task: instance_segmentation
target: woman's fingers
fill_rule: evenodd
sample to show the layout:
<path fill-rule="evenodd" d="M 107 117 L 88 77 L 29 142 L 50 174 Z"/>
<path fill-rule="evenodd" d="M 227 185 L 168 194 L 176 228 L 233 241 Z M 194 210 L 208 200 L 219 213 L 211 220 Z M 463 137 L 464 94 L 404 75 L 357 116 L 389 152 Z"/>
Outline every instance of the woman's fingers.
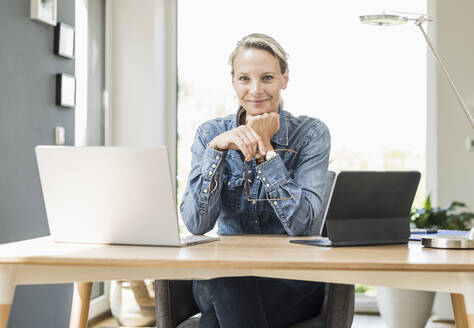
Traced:
<path fill-rule="evenodd" d="M 266 154 L 266 150 L 262 139 L 259 134 L 249 127 L 249 129 L 253 135 L 256 141 L 256 144 L 257 148 L 255 151 L 255 153 L 260 153 L 260 155 L 265 156 Z"/>
<path fill-rule="evenodd" d="M 259 135 L 248 126 L 241 126 L 235 130 L 235 138 L 236 142 L 235 143 L 245 156 L 246 161 L 249 161 L 253 159 L 259 150 L 260 147 L 259 144 L 264 145 Z M 239 139 L 241 142 L 240 144 Z"/>
<path fill-rule="evenodd" d="M 248 144 L 248 142 L 246 136 L 236 129 L 234 134 L 232 136 L 232 140 L 233 142 L 243 154 L 245 158 L 246 161 L 250 161 L 252 157 L 251 156 L 251 150 Z"/>
<path fill-rule="evenodd" d="M 228 144 L 227 148 L 236 150 L 240 150 L 243 154 L 246 161 L 250 161 L 254 158 L 256 154 L 263 156 L 266 154 L 266 151 L 263 140 L 259 134 L 249 126 L 243 125 L 239 127 L 232 130 L 228 131 L 229 132 L 222 136 L 224 140 L 220 140 L 224 144 Z"/>
<path fill-rule="evenodd" d="M 245 136 L 251 151 L 250 155 L 252 159 L 258 151 L 258 139 L 260 139 L 260 138 L 250 127 L 246 126 L 244 126 L 243 128 L 242 126 L 242 131 Z"/>

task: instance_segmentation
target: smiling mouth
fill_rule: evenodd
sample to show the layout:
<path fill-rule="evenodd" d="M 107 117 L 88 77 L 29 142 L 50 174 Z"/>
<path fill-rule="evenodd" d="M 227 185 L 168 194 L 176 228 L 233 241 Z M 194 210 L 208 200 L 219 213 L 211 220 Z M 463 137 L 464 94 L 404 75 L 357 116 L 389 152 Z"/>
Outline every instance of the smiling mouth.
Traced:
<path fill-rule="evenodd" d="M 247 100 L 248 102 L 255 103 L 262 103 L 266 101 L 268 101 L 271 99 L 265 99 L 261 100 Z"/>

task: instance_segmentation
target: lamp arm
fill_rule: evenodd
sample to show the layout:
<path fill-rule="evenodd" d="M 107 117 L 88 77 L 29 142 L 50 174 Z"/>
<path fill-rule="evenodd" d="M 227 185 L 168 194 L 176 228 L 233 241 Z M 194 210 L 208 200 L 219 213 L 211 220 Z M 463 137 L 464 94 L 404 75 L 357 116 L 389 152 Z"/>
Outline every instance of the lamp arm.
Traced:
<path fill-rule="evenodd" d="M 439 55 L 432 45 L 427 35 L 422 27 L 420 22 L 420 24 L 416 24 L 420 29 L 426 41 L 433 53 L 438 62 L 438 63 L 445 74 L 455 95 L 472 126 L 474 129 L 474 119 L 470 112 L 461 96 L 444 64 L 441 59 Z"/>

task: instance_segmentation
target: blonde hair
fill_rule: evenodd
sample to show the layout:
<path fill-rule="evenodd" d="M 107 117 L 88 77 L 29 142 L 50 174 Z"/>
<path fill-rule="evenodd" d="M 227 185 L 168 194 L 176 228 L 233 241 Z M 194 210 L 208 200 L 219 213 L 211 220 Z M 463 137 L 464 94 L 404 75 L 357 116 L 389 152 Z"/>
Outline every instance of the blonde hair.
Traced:
<path fill-rule="evenodd" d="M 236 56 L 242 51 L 248 49 L 258 49 L 266 51 L 276 58 L 279 62 L 281 74 L 285 73 L 288 67 L 288 55 L 281 46 L 278 42 L 271 37 L 264 34 L 254 33 L 244 37 L 237 43 L 236 47 L 231 54 L 229 59 L 229 63 L 231 67 L 231 75 L 234 76 L 233 62 Z"/>

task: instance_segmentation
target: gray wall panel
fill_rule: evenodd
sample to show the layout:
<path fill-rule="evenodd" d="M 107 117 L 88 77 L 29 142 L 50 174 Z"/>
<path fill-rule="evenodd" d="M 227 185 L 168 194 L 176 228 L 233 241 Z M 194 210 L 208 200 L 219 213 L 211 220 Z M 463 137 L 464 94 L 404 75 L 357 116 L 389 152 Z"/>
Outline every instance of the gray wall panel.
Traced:
<path fill-rule="evenodd" d="M 59 125 L 66 128 L 66 144 L 74 145 L 74 110 L 58 108 L 55 104 L 55 74 L 61 72 L 74 74 L 74 61 L 53 55 L 54 28 L 30 20 L 30 0 L 0 0 L 0 244 L 49 234 L 34 155 L 34 147 L 39 144 L 54 144 L 54 128 Z M 72 290 L 72 284 L 64 285 L 20 286 L 16 291 L 8 327 L 60 327 L 68 327 Z M 75 5 L 74 0 L 60 0 L 58 4 L 58 20 L 74 26 Z"/>

